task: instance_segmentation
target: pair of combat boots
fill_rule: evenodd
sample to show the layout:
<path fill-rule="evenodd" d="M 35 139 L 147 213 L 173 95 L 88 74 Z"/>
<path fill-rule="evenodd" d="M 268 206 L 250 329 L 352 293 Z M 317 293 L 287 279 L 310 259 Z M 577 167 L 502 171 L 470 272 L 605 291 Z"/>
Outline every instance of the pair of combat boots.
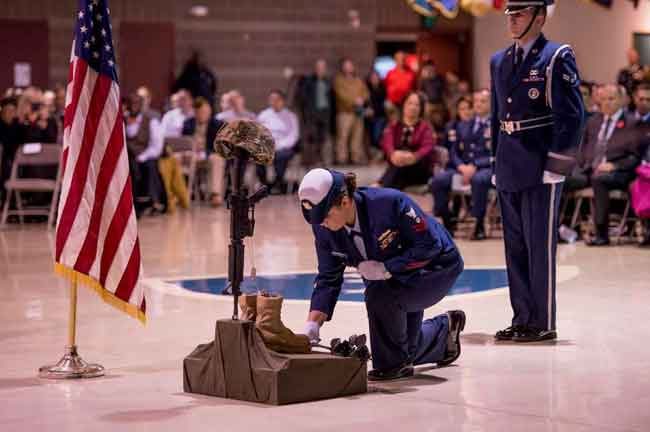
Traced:
<path fill-rule="evenodd" d="M 305 354 L 311 351 L 310 341 L 306 335 L 298 334 L 294 334 L 291 330 L 284 326 L 281 320 L 281 312 L 283 297 L 279 296 L 272 296 L 260 294 L 242 294 L 239 298 L 238 302 L 242 313 L 241 319 L 255 322 L 256 327 L 266 346 L 271 350 L 282 353 L 297 354 Z"/>

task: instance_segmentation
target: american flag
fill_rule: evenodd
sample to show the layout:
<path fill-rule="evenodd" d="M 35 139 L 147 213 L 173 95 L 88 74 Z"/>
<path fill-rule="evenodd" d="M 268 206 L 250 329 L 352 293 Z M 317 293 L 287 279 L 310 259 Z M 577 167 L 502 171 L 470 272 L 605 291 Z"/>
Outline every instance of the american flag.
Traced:
<path fill-rule="evenodd" d="M 108 4 L 107 0 L 81 0 L 75 17 L 76 22 L 70 62 L 64 119 L 64 132 L 62 162 L 63 175 L 56 234 L 55 272 L 91 287 L 108 303 L 144 322 L 146 306 L 143 288 L 137 283 L 141 272 L 140 251 L 125 139 Z"/>

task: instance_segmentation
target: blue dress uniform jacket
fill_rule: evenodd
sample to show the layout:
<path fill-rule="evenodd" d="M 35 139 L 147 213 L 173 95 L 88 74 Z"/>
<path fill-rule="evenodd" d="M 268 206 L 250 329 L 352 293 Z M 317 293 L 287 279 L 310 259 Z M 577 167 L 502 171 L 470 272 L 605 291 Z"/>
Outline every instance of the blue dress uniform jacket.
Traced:
<path fill-rule="evenodd" d="M 453 177 L 458 174 L 457 169 L 461 164 L 471 164 L 476 166 L 477 170 L 471 181 L 472 205 L 472 216 L 482 221 L 486 212 L 489 190 L 491 186 L 491 132 L 490 121 L 482 122 L 477 116 L 473 120 L 453 123 L 447 128 L 446 145 L 449 145 L 450 153 L 449 162 L 445 170 L 435 175 L 431 183 L 431 187 L 434 200 L 434 214 L 447 220 L 451 217 L 449 209 L 449 194 L 451 190 Z"/>
<path fill-rule="evenodd" d="M 420 271 L 435 268 L 440 262 L 458 254 L 456 247 L 448 232 L 433 218 L 425 214 L 413 200 L 405 194 L 397 190 L 377 188 L 359 188 L 354 197 L 357 207 L 359 220 L 368 259 L 383 262 L 393 278 L 403 284 L 408 284 Z M 318 275 L 315 280 L 310 309 L 324 312 L 331 319 L 341 288 L 345 266 L 357 267 L 360 262 L 364 260 L 345 229 L 334 232 L 318 225 L 313 225 L 318 262 Z"/>
<path fill-rule="evenodd" d="M 541 34 L 520 66 L 514 65 L 515 45 L 494 55 L 491 62 L 492 86 L 492 118 L 493 150 L 496 157 L 496 181 L 502 217 L 510 299 L 513 310 L 512 326 L 521 326 L 530 330 L 529 334 L 553 337 L 556 326 L 556 257 L 559 202 L 562 189 L 562 182 L 544 182 L 544 171 L 567 176 L 574 167 L 583 127 L 584 111 L 583 102 L 579 89 L 579 78 L 574 56 L 569 46 L 550 42 Z"/>
<path fill-rule="evenodd" d="M 455 168 L 462 164 L 474 164 L 479 169 L 491 167 L 491 134 L 490 123 L 482 123 L 478 117 L 474 117 L 470 122 L 457 122 L 454 128 L 449 130 L 447 137 L 450 144 L 450 167 Z"/>
<path fill-rule="evenodd" d="M 584 108 L 579 86 L 580 81 L 574 55 L 570 47 L 549 41 L 541 34 L 521 65 L 514 70 L 515 45 L 498 52 L 491 58 L 491 86 L 493 154 L 496 160 L 495 170 L 497 189 L 514 192 L 542 184 L 544 170 L 567 176 L 574 167 L 584 122 Z"/>
<path fill-rule="evenodd" d="M 368 317 L 373 366 L 377 369 L 385 370 L 408 364 L 438 363 L 445 358 L 450 322 L 446 313 L 423 321 L 424 310 L 440 301 L 447 294 L 462 271 L 463 262 L 448 232 L 431 217 L 426 215 L 407 195 L 397 190 L 378 188 L 360 188 L 354 196 L 360 228 L 368 260 L 381 261 L 392 276 L 389 280 L 365 281 L 365 301 Z M 318 261 L 318 271 L 312 296 L 311 309 L 323 312 L 331 319 L 341 288 L 345 266 L 358 266 L 364 259 L 345 228 L 335 232 L 321 226 L 313 225 Z"/>

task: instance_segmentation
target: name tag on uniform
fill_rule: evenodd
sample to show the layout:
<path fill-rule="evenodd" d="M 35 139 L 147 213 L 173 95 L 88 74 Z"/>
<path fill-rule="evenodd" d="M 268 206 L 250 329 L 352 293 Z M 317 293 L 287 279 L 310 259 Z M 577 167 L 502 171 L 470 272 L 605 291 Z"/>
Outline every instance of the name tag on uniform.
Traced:
<path fill-rule="evenodd" d="M 545 80 L 544 76 L 542 75 L 540 76 L 539 70 L 535 69 L 531 69 L 528 76 L 521 81 L 526 82 L 541 82 Z"/>
<path fill-rule="evenodd" d="M 456 130 L 452 129 L 448 132 L 448 140 L 451 141 L 456 141 L 457 139 L 457 137 Z"/>

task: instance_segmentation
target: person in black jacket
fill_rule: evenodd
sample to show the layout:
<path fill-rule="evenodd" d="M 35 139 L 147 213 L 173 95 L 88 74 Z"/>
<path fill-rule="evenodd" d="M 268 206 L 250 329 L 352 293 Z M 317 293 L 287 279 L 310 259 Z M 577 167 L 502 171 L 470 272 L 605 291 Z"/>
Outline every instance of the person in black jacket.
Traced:
<path fill-rule="evenodd" d="M 333 87 L 332 80 L 328 75 L 327 64 L 324 59 L 318 59 L 314 67 L 314 73 L 302 79 L 299 85 L 298 94 L 296 98 L 296 107 L 303 124 L 304 138 L 302 152 L 302 163 L 308 167 L 319 165 L 323 161 L 328 162 L 333 156 L 324 153 L 331 150 L 331 135 L 333 124 L 333 116 L 335 112 Z"/>
<path fill-rule="evenodd" d="M 368 76 L 366 83 L 369 90 L 369 97 L 368 106 L 365 119 L 366 123 L 366 129 L 370 136 L 370 142 L 373 148 L 381 149 L 381 139 L 383 131 L 387 123 L 386 110 L 385 112 L 386 90 L 381 78 L 377 72 L 373 69 Z"/>
<path fill-rule="evenodd" d="M 199 52 L 194 52 L 185 65 L 181 74 L 176 81 L 173 87 L 173 93 L 186 88 L 194 98 L 202 97 L 207 100 L 212 109 L 215 105 L 215 98 L 218 88 L 218 82 L 217 78 L 212 72 L 204 63 Z"/>
<path fill-rule="evenodd" d="M 206 156 L 209 167 L 209 172 L 210 202 L 213 207 L 219 207 L 223 202 L 224 190 L 225 164 L 225 160 L 215 153 L 213 143 L 218 132 L 226 123 L 214 118 L 212 114 L 212 109 L 208 101 L 202 98 L 197 98 L 194 104 L 195 116 L 184 121 L 182 134 L 186 136 L 193 136 L 199 143 L 198 148 L 205 148 Z"/>

